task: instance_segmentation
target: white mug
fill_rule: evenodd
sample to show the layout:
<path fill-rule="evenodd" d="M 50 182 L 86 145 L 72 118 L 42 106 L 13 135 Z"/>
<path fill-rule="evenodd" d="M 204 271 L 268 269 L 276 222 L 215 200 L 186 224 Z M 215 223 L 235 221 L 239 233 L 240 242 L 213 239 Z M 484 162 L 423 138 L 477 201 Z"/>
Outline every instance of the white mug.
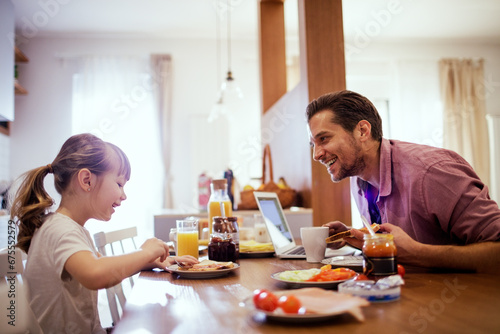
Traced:
<path fill-rule="evenodd" d="M 254 214 L 254 227 L 253 231 L 255 241 L 261 243 L 266 243 L 270 242 L 270 239 L 267 228 L 264 221 L 264 217 L 260 214 Z"/>
<path fill-rule="evenodd" d="M 254 225 L 254 233 L 255 241 L 261 243 L 266 243 L 270 242 L 270 238 L 269 237 L 267 228 L 265 224 L 261 223 Z"/>
<path fill-rule="evenodd" d="M 328 236 L 329 231 L 328 227 L 323 227 L 316 226 L 312 227 L 302 227 L 300 231 L 302 243 L 306 253 L 306 262 L 316 263 L 321 262 L 324 258 L 327 245 L 326 243 L 326 239 Z"/>

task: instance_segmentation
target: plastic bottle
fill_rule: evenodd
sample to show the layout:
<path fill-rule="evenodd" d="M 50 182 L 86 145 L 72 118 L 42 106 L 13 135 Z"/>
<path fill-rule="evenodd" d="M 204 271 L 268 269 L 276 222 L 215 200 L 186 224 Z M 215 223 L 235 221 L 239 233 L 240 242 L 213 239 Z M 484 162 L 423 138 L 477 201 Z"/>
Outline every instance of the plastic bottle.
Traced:
<path fill-rule="evenodd" d="M 223 216 L 225 217 L 232 216 L 232 207 L 230 199 L 228 195 L 227 184 L 227 179 L 216 179 L 212 180 L 211 187 L 211 193 L 208 205 L 208 211 L 209 233 L 211 236 L 212 232 L 213 218 L 217 216 Z M 224 208 L 224 212 L 221 212 L 221 203 Z"/>
<path fill-rule="evenodd" d="M 233 208 L 235 207 L 234 203 L 234 199 L 233 186 L 234 186 L 233 182 L 234 178 L 233 173 L 231 169 L 229 169 L 224 172 L 224 177 L 227 181 L 227 183 L 228 195 L 231 202 L 231 204 Z"/>
<path fill-rule="evenodd" d="M 203 173 L 199 176 L 198 181 L 198 200 L 199 210 L 203 212 L 207 212 L 207 206 L 209 201 L 210 195 L 210 190 L 211 178 L 204 173 Z"/>

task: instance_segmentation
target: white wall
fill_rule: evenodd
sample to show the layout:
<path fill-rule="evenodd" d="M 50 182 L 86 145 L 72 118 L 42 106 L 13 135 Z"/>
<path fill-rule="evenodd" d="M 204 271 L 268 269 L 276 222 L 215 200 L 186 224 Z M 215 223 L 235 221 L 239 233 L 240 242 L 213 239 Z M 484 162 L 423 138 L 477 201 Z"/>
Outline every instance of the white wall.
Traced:
<path fill-rule="evenodd" d="M 29 94 L 16 101 L 16 121 L 11 128 L 11 174 L 14 178 L 31 168 L 50 163 L 57 153 L 62 144 L 71 134 L 71 116 L 72 76 L 76 69 L 77 57 L 83 55 L 143 55 L 147 57 L 152 53 L 167 53 L 172 55 L 173 63 L 173 135 L 174 143 L 172 163 L 173 189 L 177 207 L 193 206 L 196 187 L 195 180 L 191 173 L 195 169 L 190 159 L 189 125 L 188 121 L 193 115 L 208 114 L 214 102 L 217 89 L 216 50 L 216 42 L 211 40 L 116 39 L 54 38 L 35 38 L 23 45 L 23 50 L 30 58 L 29 66 L 25 66 L 24 78 Z M 245 110 L 254 115 L 254 119 L 258 120 L 260 114 L 259 79 L 257 49 L 256 41 L 233 42 L 232 51 L 232 70 L 245 95 Z M 259 129 L 259 123 L 254 123 L 239 132 L 244 132 L 250 128 Z M 224 59 L 220 75 L 224 77 L 226 70 Z M 203 145 L 203 143 L 193 143 L 193 145 Z"/>

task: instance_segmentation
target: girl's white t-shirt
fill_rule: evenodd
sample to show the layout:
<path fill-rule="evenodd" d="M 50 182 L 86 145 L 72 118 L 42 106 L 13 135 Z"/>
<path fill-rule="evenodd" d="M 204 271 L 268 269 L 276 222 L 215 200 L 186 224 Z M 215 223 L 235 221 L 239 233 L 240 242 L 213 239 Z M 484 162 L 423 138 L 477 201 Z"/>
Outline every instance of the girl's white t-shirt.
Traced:
<path fill-rule="evenodd" d="M 56 333 L 105 333 L 100 323 L 97 305 L 97 291 L 87 289 L 74 279 L 65 271 L 64 266 L 70 256 L 81 251 L 88 251 L 97 254 L 89 233 L 85 228 L 63 214 L 53 213 L 48 216 L 43 224 L 34 234 L 28 254 L 24 276 L 30 291 L 30 305 L 41 327 L 45 334 Z"/>

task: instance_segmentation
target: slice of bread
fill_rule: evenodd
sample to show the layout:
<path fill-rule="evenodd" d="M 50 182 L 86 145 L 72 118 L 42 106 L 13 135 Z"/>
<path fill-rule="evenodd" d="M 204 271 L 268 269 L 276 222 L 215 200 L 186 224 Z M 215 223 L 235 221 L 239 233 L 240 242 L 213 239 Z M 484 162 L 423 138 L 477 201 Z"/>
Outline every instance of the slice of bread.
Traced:
<path fill-rule="evenodd" d="M 351 229 L 346 231 L 337 233 L 327 238 L 326 237 L 326 242 L 329 243 L 340 241 L 345 238 L 349 237 L 353 237 L 352 230 L 355 230 Z M 374 231 L 375 232 L 376 232 L 380 229 L 380 225 L 374 222 L 371 226 Z M 357 230 L 366 234 L 370 233 L 369 232 L 366 227 L 359 229 L 355 229 Z"/>
<path fill-rule="evenodd" d="M 209 260 L 204 260 L 199 263 L 195 264 L 191 266 L 184 266 L 179 268 L 180 270 L 199 271 L 212 271 L 225 269 L 229 269 L 234 267 L 234 263 L 230 261 L 228 262 L 220 262 Z"/>

